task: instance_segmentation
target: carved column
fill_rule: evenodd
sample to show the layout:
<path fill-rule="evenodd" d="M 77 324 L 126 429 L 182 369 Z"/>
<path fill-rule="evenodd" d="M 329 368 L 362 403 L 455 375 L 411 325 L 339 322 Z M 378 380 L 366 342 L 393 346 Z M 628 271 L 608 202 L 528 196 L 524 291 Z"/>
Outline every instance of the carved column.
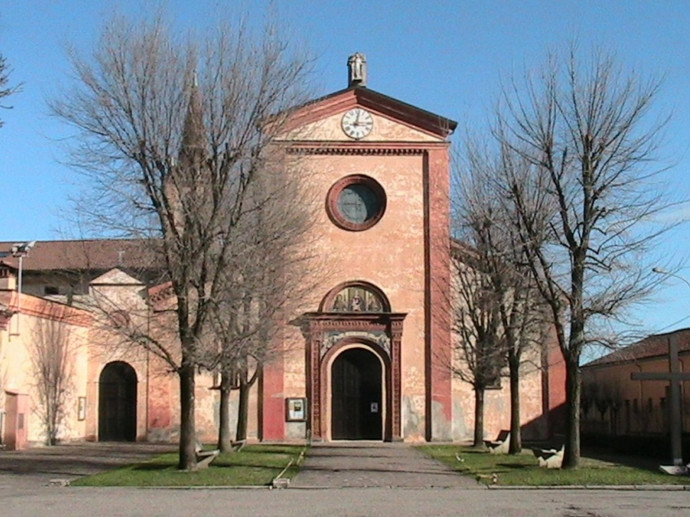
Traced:
<path fill-rule="evenodd" d="M 321 441 L 323 438 L 323 427 L 321 424 L 322 413 L 321 392 L 320 359 L 320 353 L 323 336 L 323 332 L 317 322 L 313 320 L 310 324 L 310 340 L 308 347 L 310 359 L 309 360 L 309 388 L 308 397 L 310 397 L 311 411 L 311 436 L 313 440 Z"/>
<path fill-rule="evenodd" d="M 391 359 L 392 409 L 392 441 L 398 441 L 402 440 L 401 427 L 401 352 L 403 328 L 403 323 L 402 319 L 396 319 L 391 322 Z"/>

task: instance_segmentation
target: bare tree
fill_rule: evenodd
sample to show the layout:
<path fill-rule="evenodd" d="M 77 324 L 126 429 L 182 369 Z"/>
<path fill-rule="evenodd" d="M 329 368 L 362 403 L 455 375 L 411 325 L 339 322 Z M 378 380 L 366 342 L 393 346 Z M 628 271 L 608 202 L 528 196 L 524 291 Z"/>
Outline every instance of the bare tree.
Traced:
<path fill-rule="evenodd" d="M 480 254 L 475 254 L 474 250 L 467 249 L 461 244 L 456 244 L 451 261 L 453 290 L 455 302 L 451 311 L 451 328 L 456 336 L 451 368 L 454 375 L 472 386 L 475 394 L 475 419 L 473 443 L 474 447 L 482 447 L 484 438 L 484 397 L 486 389 L 500 383 L 501 370 L 504 364 L 505 352 L 499 310 L 500 300 L 492 289 L 490 277 L 478 268 L 476 260 Z"/>
<path fill-rule="evenodd" d="M 79 207 L 95 228 L 113 235 L 147 238 L 158 241 L 173 297 L 177 328 L 175 340 L 167 342 L 140 330 L 127 326 L 131 339 L 165 359 L 179 376 L 181 409 L 180 469 L 196 468 L 194 407 L 195 371 L 201 360 L 206 361 L 208 350 L 217 346 L 211 322 L 213 310 L 233 288 L 223 273 L 233 260 L 237 242 L 241 242 L 241 222 L 252 209 L 245 205 L 247 193 L 260 170 L 281 170 L 274 162 L 280 156 L 270 152 L 271 142 L 282 129 L 292 107 L 306 100 L 305 82 L 310 62 L 292 51 L 271 23 L 258 39 L 245 28 L 229 25 L 209 32 L 205 38 L 171 36 L 160 17 L 138 25 L 119 19 L 109 23 L 91 59 L 72 58 L 77 85 L 52 104 L 53 112 L 76 128 L 78 141 L 73 154 L 74 163 L 87 175 L 90 195 Z"/>
<path fill-rule="evenodd" d="M 231 390 L 238 390 L 239 400 L 235 440 L 247 439 L 247 430 L 250 390 L 260 375 L 263 365 L 281 353 L 275 346 L 275 341 L 286 323 L 286 316 L 305 309 L 313 283 L 306 281 L 308 268 L 314 279 L 317 263 L 306 240 L 314 218 L 313 213 L 318 204 L 310 200 L 300 180 L 288 177 L 278 171 L 262 170 L 247 193 L 246 206 L 252 208 L 240 224 L 233 262 L 222 271 L 223 280 L 228 286 L 227 293 L 214 309 L 212 321 L 213 333 L 219 341 L 220 348 L 206 368 L 220 370 L 220 420 L 218 446 L 222 451 L 231 451 L 229 402 Z M 294 199 L 301 199 L 301 203 L 295 204 Z"/>
<path fill-rule="evenodd" d="M 484 308 L 490 311 L 496 311 L 500 324 L 500 339 L 505 357 L 495 357 L 502 364 L 505 358 L 509 367 L 511 408 L 510 417 L 510 453 L 519 453 L 522 448 L 520 410 L 520 380 L 524 354 L 537 346 L 541 346 L 544 335 L 544 317 L 543 304 L 525 262 L 514 222 L 515 215 L 510 204 L 503 201 L 501 194 L 502 160 L 500 150 L 494 152 L 478 140 L 468 137 L 462 157 L 455 169 L 455 198 L 452 204 L 457 236 L 472 248 L 472 252 L 464 255 L 465 264 L 486 277 L 481 288 L 490 292 L 495 304 Z"/>
<path fill-rule="evenodd" d="M 525 261 L 547 306 L 566 365 L 566 444 L 563 467 L 577 468 L 580 455 L 580 357 L 588 343 L 616 343 L 611 334 L 599 332 L 625 316 L 625 310 L 648 295 L 655 282 L 647 273 L 650 269 L 646 254 L 662 231 L 654 222 L 654 215 L 668 206 L 654 182 L 659 169 L 652 166 L 661 122 L 646 121 L 659 87 L 658 82 L 644 82 L 636 74 L 624 75 L 611 56 L 596 52 L 590 61 L 580 60 L 572 46 L 565 64 L 552 57 L 536 79 L 527 75 L 523 85 L 514 84 L 505 90 L 495 130 L 502 151 L 504 179 L 502 198 L 510 202 L 516 215 L 515 223 Z"/>
<path fill-rule="evenodd" d="M 9 86 L 9 77 L 11 69 L 5 57 L 0 53 L 0 108 L 8 109 L 11 107 L 1 103 L 2 99 L 18 91 L 21 85 L 13 86 Z M 0 118 L 0 127 L 4 126 L 4 121 Z"/>
<path fill-rule="evenodd" d="M 520 394 L 520 382 L 524 365 L 529 364 L 534 366 L 534 361 L 526 358 L 530 352 L 536 349 L 542 351 L 547 345 L 546 340 L 550 326 L 545 319 L 545 307 L 536 288 L 532 282 L 531 276 L 524 268 L 516 267 L 507 278 L 511 280 L 510 289 L 504 302 L 499 308 L 504 336 L 510 383 L 510 433 L 509 454 L 519 454 L 522 449 Z M 494 285 L 499 291 L 503 284 L 499 279 Z M 522 264 L 519 262 L 511 262 L 511 264 Z"/>
<path fill-rule="evenodd" d="M 38 396 L 37 413 L 44 429 L 46 445 L 55 445 L 65 416 L 65 406 L 70 394 L 72 372 L 74 357 L 78 344 L 71 332 L 66 308 L 54 304 L 49 313 L 36 321 L 29 344 L 32 370 L 34 375 L 35 386 Z"/>

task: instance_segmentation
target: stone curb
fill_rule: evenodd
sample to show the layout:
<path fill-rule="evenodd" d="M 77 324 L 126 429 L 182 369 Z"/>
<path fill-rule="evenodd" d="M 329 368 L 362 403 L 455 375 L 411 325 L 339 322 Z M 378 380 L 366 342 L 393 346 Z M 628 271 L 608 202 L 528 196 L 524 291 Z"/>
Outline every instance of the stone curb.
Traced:
<path fill-rule="evenodd" d="M 355 486 L 334 487 L 330 486 L 311 486 L 307 487 L 289 486 L 289 490 L 300 490 L 305 491 L 367 489 L 416 490 L 439 489 L 461 491 L 486 490 L 500 490 L 509 491 L 513 490 L 548 491 L 566 490 L 577 491 L 589 490 L 594 491 L 671 491 L 675 492 L 682 491 L 690 491 L 690 486 L 686 485 L 597 485 L 527 486 L 514 486 L 478 485 L 477 487 L 467 488 L 441 487 L 416 487 L 394 486 L 371 486 L 367 487 Z M 98 487 L 102 489 L 135 488 L 145 490 L 274 490 L 272 485 L 245 485 L 243 486 L 178 486 Z M 95 487 L 84 487 L 54 484 L 50 486 L 58 486 L 70 489 L 90 489 Z"/>
<path fill-rule="evenodd" d="M 377 490 L 390 490 L 413 491 L 434 490 L 459 491 L 457 492 L 482 490 L 486 490 L 487 486 L 480 486 L 468 488 L 464 487 L 463 488 L 444 486 L 396 486 L 390 485 L 386 486 L 380 485 L 375 486 L 343 486 L 339 487 L 327 486 L 290 486 L 290 490 L 312 491 L 331 490 L 361 490 L 366 489 Z"/>
<path fill-rule="evenodd" d="M 487 488 L 491 490 L 583 490 L 618 491 L 690 491 L 690 485 L 560 485 L 538 486 L 509 486 L 487 485 Z"/>

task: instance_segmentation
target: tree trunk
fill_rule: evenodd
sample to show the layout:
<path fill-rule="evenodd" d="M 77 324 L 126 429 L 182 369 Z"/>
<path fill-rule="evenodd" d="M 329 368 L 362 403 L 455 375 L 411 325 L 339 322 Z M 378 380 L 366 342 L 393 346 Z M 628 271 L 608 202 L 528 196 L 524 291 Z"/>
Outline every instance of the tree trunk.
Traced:
<path fill-rule="evenodd" d="M 565 447 L 562 468 L 573 469 L 578 468 L 580 456 L 580 404 L 581 390 L 579 362 L 581 353 L 586 343 L 585 334 L 585 323 L 586 319 L 583 307 L 584 289 L 584 276 L 586 252 L 588 241 L 588 235 L 582 237 L 583 245 L 572 252 L 571 295 L 570 332 L 567 349 L 563 350 L 566 368 L 566 426 Z"/>
<path fill-rule="evenodd" d="M 509 454 L 518 454 L 522 451 L 521 436 L 520 403 L 520 391 L 519 387 L 520 375 L 520 358 L 511 352 L 509 358 L 510 384 L 510 433 Z"/>
<path fill-rule="evenodd" d="M 482 388 L 475 387 L 475 417 L 474 438 L 473 447 L 484 447 L 484 421 L 483 423 L 484 415 L 484 389 Z"/>
<path fill-rule="evenodd" d="M 50 397 L 47 397 L 47 400 L 49 400 L 51 405 L 47 410 L 47 419 L 48 423 L 47 428 L 46 446 L 53 446 L 57 444 L 57 417 L 58 405 L 57 398 L 50 394 Z"/>
<path fill-rule="evenodd" d="M 251 387 L 250 383 L 248 383 L 246 378 L 242 378 L 240 383 L 239 390 L 238 415 L 236 434 L 236 440 L 246 440 L 247 435 L 249 404 L 249 395 Z"/>
<path fill-rule="evenodd" d="M 196 467 L 196 446 L 195 423 L 195 371 L 194 366 L 183 360 L 183 364 L 178 371 L 180 382 L 180 405 L 181 409 L 180 420 L 179 459 L 178 469 L 183 470 L 194 470 Z"/>
<path fill-rule="evenodd" d="M 249 405 L 249 397 L 251 389 L 258 378 L 261 368 L 260 364 L 256 366 L 251 376 L 249 375 L 250 367 L 247 361 L 245 361 L 239 378 L 240 382 L 239 388 L 238 417 L 236 435 L 236 440 L 246 440 L 247 436 Z"/>
<path fill-rule="evenodd" d="M 220 393 L 219 424 L 219 431 L 217 447 L 221 452 L 232 452 L 232 438 L 230 428 L 230 399 L 232 388 L 232 380 L 231 375 L 226 371 L 221 372 Z"/>
<path fill-rule="evenodd" d="M 580 455 L 580 400 L 581 390 L 579 360 L 579 354 L 570 353 L 566 358 L 566 429 L 564 459 L 563 458 L 562 468 L 574 469 L 578 467 Z M 577 354 L 577 358 L 572 356 Z"/>

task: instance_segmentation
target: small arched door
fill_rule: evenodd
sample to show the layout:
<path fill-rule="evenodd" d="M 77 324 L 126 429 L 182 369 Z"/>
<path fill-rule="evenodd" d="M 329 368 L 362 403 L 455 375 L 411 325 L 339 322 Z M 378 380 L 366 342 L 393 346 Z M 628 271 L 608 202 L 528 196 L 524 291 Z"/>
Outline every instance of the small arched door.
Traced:
<path fill-rule="evenodd" d="M 382 440 L 382 368 L 380 360 L 374 353 L 362 348 L 351 348 L 338 355 L 332 364 L 331 379 L 332 404 L 331 409 L 332 418 L 331 437 L 335 440 Z"/>
<path fill-rule="evenodd" d="M 136 441 L 137 390 L 137 378 L 135 370 L 128 364 L 120 361 L 107 364 L 99 377 L 99 441 Z"/>

